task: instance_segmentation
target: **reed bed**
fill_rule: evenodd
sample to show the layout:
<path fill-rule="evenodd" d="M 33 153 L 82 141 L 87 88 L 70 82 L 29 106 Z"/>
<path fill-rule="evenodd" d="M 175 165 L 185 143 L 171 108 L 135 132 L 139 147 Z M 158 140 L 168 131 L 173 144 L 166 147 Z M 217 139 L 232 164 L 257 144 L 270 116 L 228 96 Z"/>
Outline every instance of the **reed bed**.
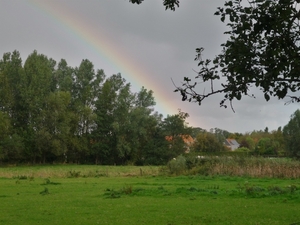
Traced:
<path fill-rule="evenodd" d="M 300 178 L 300 163 L 297 161 L 293 161 L 285 159 L 279 159 L 257 158 L 244 158 L 242 159 L 221 159 L 212 164 L 211 169 L 211 174 L 232 175 L 242 176 L 259 177 L 284 178 Z"/>
<path fill-rule="evenodd" d="M 185 170 L 185 173 L 190 174 L 194 174 L 198 173 L 204 175 L 209 175 L 244 176 L 261 178 L 265 177 L 274 178 L 300 178 L 300 161 L 284 158 L 273 158 L 251 157 L 208 157 L 203 159 L 197 160 L 193 163 L 192 169 Z"/>

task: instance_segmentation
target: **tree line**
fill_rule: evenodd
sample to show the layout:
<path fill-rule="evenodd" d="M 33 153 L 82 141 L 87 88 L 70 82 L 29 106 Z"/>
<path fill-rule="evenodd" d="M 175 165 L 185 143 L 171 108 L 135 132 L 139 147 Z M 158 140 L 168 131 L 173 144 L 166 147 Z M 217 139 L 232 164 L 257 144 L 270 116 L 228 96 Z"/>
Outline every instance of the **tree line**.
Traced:
<path fill-rule="evenodd" d="M 155 101 L 152 91 L 142 87 L 138 93 L 131 92 L 131 86 L 119 73 L 111 76 L 106 76 L 103 70 L 95 70 L 93 63 L 86 59 L 82 61 L 78 67 L 72 67 L 67 64 L 66 60 L 62 59 L 58 62 L 46 56 L 35 51 L 29 55 L 23 64 L 19 52 L 15 51 L 11 53 L 5 53 L 0 61 L 0 162 L 41 163 L 65 162 L 105 164 L 162 164 L 184 152 L 183 142 L 179 135 L 187 133 L 188 127 L 185 121 L 188 114 L 180 111 L 174 115 L 169 115 L 165 118 L 154 110 Z M 165 136 L 173 136 L 172 140 L 176 141 L 177 145 L 172 145 L 166 140 Z"/>
<path fill-rule="evenodd" d="M 234 151 L 234 153 L 244 153 L 250 156 L 257 156 L 288 157 L 300 159 L 300 110 L 296 110 L 291 116 L 290 121 L 283 128 L 279 127 L 275 130 L 269 131 L 268 126 L 263 130 L 256 130 L 242 134 L 237 132 L 233 133 L 217 128 L 210 129 L 209 131 L 193 128 L 194 132 L 195 141 L 191 148 L 191 152 L 198 154 L 206 152 L 215 153 L 229 151 L 229 149 L 224 146 L 225 139 L 235 139 L 239 144 L 239 148 Z"/>
<path fill-rule="evenodd" d="M 169 115 L 165 118 L 158 112 L 154 111 L 155 101 L 152 91 L 142 87 L 138 93 L 131 92 L 131 86 L 119 73 L 107 77 L 103 70 L 95 70 L 93 63 L 86 59 L 82 61 L 78 67 L 70 67 L 63 58 L 58 62 L 36 51 L 29 55 L 23 64 L 18 50 L 11 53 L 5 53 L 0 61 L 0 163 L 65 163 L 126 164 L 143 165 L 147 164 L 160 165 L 181 154 L 192 153 L 230 151 L 224 145 L 225 139 L 230 138 L 236 139 L 240 144 L 238 151 L 246 152 L 252 155 L 264 155 L 300 157 L 299 145 L 298 141 L 300 133 L 300 111 L 298 110 L 292 115 L 289 123 L 284 127 L 271 132 L 267 129 L 243 134 L 239 133 L 233 133 L 217 128 L 207 131 L 203 129 L 189 127 L 185 120 L 190 115 L 181 111 L 174 115 Z M 188 144 L 184 141 L 186 134 L 193 138 L 193 142 Z"/>

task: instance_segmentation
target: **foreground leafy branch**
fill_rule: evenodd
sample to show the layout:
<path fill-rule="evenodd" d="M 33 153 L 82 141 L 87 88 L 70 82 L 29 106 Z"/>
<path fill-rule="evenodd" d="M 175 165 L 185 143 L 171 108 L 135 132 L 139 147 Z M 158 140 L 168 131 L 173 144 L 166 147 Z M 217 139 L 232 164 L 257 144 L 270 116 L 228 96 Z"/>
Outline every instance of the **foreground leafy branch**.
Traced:
<path fill-rule="evenodd" d="M 224 33 L 229 35 L 229 39 L 221 45 L 223 51 L 212 60 L 208 59 L 202 59 L 203 48 L 196 49 L 196 55 L 195 60 L 198 61 L 199 70 L 194 78 L 210 85 L 210 89 L 207 93 L 206 89 L 201 93 L 197 90 L 199 82 L 194 82 L 190 77 L 185 77 L 181 87 L 177 86 L 175 92 L 180 92 L 183 101 L 197 102 L 200 106 L 204 99 L 216 94 L 223 94 L 223 98 L 220 103 L 220 106 L 227 107 L 229 101 L 230 106 L 233 100 L 241 100 L 243 96 L 247 96 L 256 97 L 252 94 L 249 94 L 251 88 L 256 87 L 264 93 L 264 97 L 267 102 L 272 96 L 281 99 L 290 96 L 290 102 L 300 102 L 300 97 L 295 92 L 300 91 L 300 79 L 299 75 L 300 69 L 300 21 L 299 0 L 274 0 L 270 1 L 254 0 L 242 4 L 242 0 L 227 1 L 222 9 L 220 6 L 215 14 L 221 17 L 221 21 L 229 20 L 227 25 L 230 29 Z M 213 83 L 217 81 L 221 83 L 221 87 L 215 88 Z"/>

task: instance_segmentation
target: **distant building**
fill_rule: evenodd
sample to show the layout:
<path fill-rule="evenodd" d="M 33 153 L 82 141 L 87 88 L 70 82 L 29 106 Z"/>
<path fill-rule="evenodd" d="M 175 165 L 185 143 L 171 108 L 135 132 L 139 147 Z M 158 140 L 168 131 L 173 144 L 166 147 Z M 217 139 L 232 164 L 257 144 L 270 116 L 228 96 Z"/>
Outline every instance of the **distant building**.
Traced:
<path fill-rule="evenodd" d="M 188 153 L 190 152 L 190 148 L 194 142 L 195 140 L 189 135 L 180 135 L 180 136 L 184 142 L 184 144 L 185 152 Z M 173 138 L 172 136 L 166 136 L 165 139 L 170 142 L 174 139 Z"/>
<path fill-rule="evenodd" d="M 239 148 L 240 144 L 234 139 L 225 139 L 224 145 L 230 149 L 232 151 L 237 150 L 235 149 Z"/>

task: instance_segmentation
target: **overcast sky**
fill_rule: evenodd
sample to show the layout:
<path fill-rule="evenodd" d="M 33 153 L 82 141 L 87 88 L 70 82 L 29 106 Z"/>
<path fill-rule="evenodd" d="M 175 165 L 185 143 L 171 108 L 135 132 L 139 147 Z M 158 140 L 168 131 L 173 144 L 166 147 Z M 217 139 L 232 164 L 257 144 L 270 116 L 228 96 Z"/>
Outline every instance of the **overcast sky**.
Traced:
<path fill-rule="evenodd" d="M 248 132 L 268 127 L 270 131 L 286 125 L 292 113 L 298 108 L 298 104 L 285 105 L 285 101 L 273 99 L 267 103 L 255 88 L 252 93 L 257 94 L 256 100 L 245 96 L 240 102 L 233 102 L 235 113 L 230 109 L 219 108 L 219 103 L 222 99 L 222 95 L 216 95 L 205 101 L 200 107 L 195 103 L 182 102 L 179 94 L 174 92 L 174 88 L 171 79 L 179 86 L 184 76 L 194 77 L 197 70 L 197 64 L 194 60 L 195 48 L 204 46 L 204 57 L 211 58 L 218 54 L 221 49 L 220 44 L 228 38 L 222 33 L 226 30 L 225 26 L 214 13 L 218 6 L 222 6 L 224 0 L 197 0 L 181 1 L 180 7 L 174 11 L 165 11 L 161 0 L 146 0 L 140 5 L 134 5 L 125 0 L 37 0 L 33 1 L 17 0 L 0 0 L 0 53 L 11 52 L 18 49 L 24 61 L 34 50 L 58 61 L 64 57 L 70 66 L 79 66 L 82 59 L 88 59 L 94 63 L 96 69 L 103 69 L 107 76 L 119 73 L 131 84 L 134 93 L 143 86 L 154 91 L 154 95 L 157 103 L 156 110 L 166 116 L 176 114 L 178 108 L 190 114 L 189 125 L 208 129 L 217 127 L 232 132 Z M 199 87 L 199 91 L 203 93 L 203 88 Z"/>

